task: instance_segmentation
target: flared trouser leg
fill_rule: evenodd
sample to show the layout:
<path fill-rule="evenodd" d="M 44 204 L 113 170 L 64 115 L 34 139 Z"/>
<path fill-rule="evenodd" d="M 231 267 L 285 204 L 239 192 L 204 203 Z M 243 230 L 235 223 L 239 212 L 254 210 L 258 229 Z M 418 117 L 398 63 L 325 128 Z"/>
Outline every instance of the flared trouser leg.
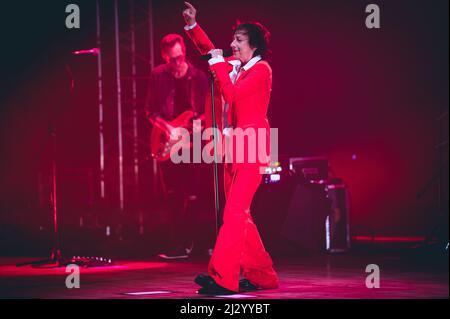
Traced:
<path fill-rule="evenodd" d="M 277 276 L 272 266 L 272 259 L 265 249 L 257 229 L 250 214 L 250 208 L 253 197 L 262 179 L 258 167 L 244 167 L 231 171 L 231 166 L 225 166 L 225 185 L 226 201 L 223 219 L 223 224 L 220 229 L 214 250 L 208 268 L 209 275 L 221 286 L 233 291 L 239 291 L 239 279 L 241 267 L 245 277 L 253 284 L 262 288 L 276 288 L 278 284 Z"/>

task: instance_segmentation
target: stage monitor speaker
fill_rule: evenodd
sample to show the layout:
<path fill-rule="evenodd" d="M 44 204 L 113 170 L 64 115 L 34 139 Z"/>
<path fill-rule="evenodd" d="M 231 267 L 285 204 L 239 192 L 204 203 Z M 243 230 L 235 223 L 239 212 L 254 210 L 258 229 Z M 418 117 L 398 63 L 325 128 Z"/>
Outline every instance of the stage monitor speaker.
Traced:
<path fill-rule="evenodd" d="M 300 183 L 295 187 L 288 209 L 288 213 L 282 228 L 282 236 L 300 247 L 303 251 L 313 253 L 324 252 L 326 248 L 325 243 L 325 222 L 331 207 L 331 202 L 326 193 L 325 189 L 325 185 L 315 184 L 308 184 Z"/>

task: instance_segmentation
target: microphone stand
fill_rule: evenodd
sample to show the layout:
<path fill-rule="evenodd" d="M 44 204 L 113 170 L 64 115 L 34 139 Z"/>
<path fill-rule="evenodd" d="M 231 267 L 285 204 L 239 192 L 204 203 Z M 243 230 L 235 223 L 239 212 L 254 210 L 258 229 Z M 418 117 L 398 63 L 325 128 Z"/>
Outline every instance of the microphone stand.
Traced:
<path fill-rule="evenodd" d="M 54 245 L 51 251 L 50 258 L 31 262 L 20 263 L 15 266 L 19 267 L 29 265 L 37 267 L 38 266 L 43 266 L 48 265 L 51 267 L 59 267 L 67 265 L 67 260 L 63 259 L 61 255 L 58 227 L 57 195 L 56 178 L 56 131 L 54 125 L 50 124 L 48 129 L 50 137 L 51 149 L 51 187 L 49 199 L 50 199 L 50 206 L 52 211 L 53 229 L 54 232 L 53 237 Z"/>
<path fill-rule="evenodd" d="M 219 226 L 220 220 L 220 209 L 219 192 L 218 169 L 218 162 L 217 141 L 218 137 L 217 130 L 217 126 L 215 114 L 215 109 L 214 86 L 214 77 L 211 71 L 210 74 L 210 82 L 211 96 L 212 118 L 213 134 L 214 138 L 213 141 L 214 163 L 214 197 L 215 201 L 216 233 L 216 238 L 217 238 L 220 225 Z"/>
<path fill-rule="evenodd" d="M 220 216 L 221 218 L 220 209 L 219 191 L 218 164 L 218 158 L 217 141 L 219 137 L 217 133 L 217 126 L 215 114 L 214 79 L 214 75 L 210 70 L 210 82 L 212 117 L 212 124 L 213 132 L 214 140 L 213 138 L 214 166 L 213 168 L 214 172 L 214 189 L 215 211 L 216 224 L 215 226 L 216 234 L 216 238 L 217 238 L 220 226 Z M 232 49 L 226 49 L 222 51 L 224 57 L 228 57 L 232 55 Z M 209 60 L 211 58 L 211 54 L 201 55 L 200 60 L 205 61 Z"/>
<path fill-rule="evenodd" d="M 61 254 L 60 245 L 58 221 L 57 196 L 57 180 L 56 176 L 57 172 L 56 157 L 56 129 L 54 123 L 56 120 L 58 114 L 56 110 L 56 101 L 53 105 L 52 116 L 49 121 L 48 132 L 50 139 L 51 177 L 51 187 L 49 196 L 53 225 L 53 247 L 50 254 L 50 258 L 41 260 L 16 264 L 17 267 L 29 265 L 33 267 L 40 267 L 49 268 L 66 266 L 70 261 L 72 259 L 64 259 Z M 69 93 L 72 97 L 74 86 L 74 80 L 71 68 L 68 64 L 65 64 L 65 69 L 70 81 L 69 88 Z"/>
<path fill-rule="evenodd" d="M 56 119 L 57 113 L 55 107 L 52 113 L 55 119 L 51 120 L 50 121 L 48 132 L 50 136 L 51 168 L 51 188 L 49 197 L 53 223 L 53 238 L 54 244 L 50 254 L 50 258 L 41 260 L 16 264 L 17 267 L 29 265 L 36 268 L 42 267 L 43 268 L 53 268 L 66 266 L 69 264 L 77 264 L 77 265 L 94 267 L 101 266 L 107 266 L 112 264 L 111 259 L 95 257 L 82 257 L 78 256 L 70 258 L 63 258 L 61 253 L 60 246 L 57 203 L 57 186 L 56 175 L 57 171 L 56 158 L 56 130 L 53 123 Z M 70 80 L 70 96 L 73 96 L 74 80 L 71 68 L 66 63 L 65 67 Z"/>

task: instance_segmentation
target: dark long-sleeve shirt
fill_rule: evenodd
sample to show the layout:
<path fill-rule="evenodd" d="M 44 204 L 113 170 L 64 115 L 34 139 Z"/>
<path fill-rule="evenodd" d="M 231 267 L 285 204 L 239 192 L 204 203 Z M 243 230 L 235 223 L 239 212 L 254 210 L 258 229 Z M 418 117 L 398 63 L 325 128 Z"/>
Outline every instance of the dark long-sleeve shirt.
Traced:
<path fill-rule="evenodd" d="M 177 79 L 172 75 L 167 64 L 164 64 L 157 67 L 152 71 L 148 89 L 146 104 L 147 109 L 152 117 L 161 117 L 166 120 L 170 121 L 186 110 L 193 110 L 195 117 L 204 113 L 205 98 L 208 90 L 208 80 L 204 72 L 189 64 L 188 71 L 184 77 Z"/>

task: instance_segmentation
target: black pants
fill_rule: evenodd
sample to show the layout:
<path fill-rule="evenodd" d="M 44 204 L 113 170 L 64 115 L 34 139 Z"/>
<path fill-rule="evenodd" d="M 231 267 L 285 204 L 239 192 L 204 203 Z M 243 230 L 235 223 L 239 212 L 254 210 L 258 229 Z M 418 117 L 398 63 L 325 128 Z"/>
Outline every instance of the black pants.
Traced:
<path fill-rule="evenodd" d="M 160 163 L 160 167 L 167 194 L 167 201 L 166 205 L 168 216 L 168 244 L 173 248 L 180 246 L 189 247 L 193 241 L 194 230 L 196 214 L 195 210 L 199 195 L 199 184 L 201 180 L 200 166 L 197 164 L 174 164 L 169 160 L 164 162 Z"/>

